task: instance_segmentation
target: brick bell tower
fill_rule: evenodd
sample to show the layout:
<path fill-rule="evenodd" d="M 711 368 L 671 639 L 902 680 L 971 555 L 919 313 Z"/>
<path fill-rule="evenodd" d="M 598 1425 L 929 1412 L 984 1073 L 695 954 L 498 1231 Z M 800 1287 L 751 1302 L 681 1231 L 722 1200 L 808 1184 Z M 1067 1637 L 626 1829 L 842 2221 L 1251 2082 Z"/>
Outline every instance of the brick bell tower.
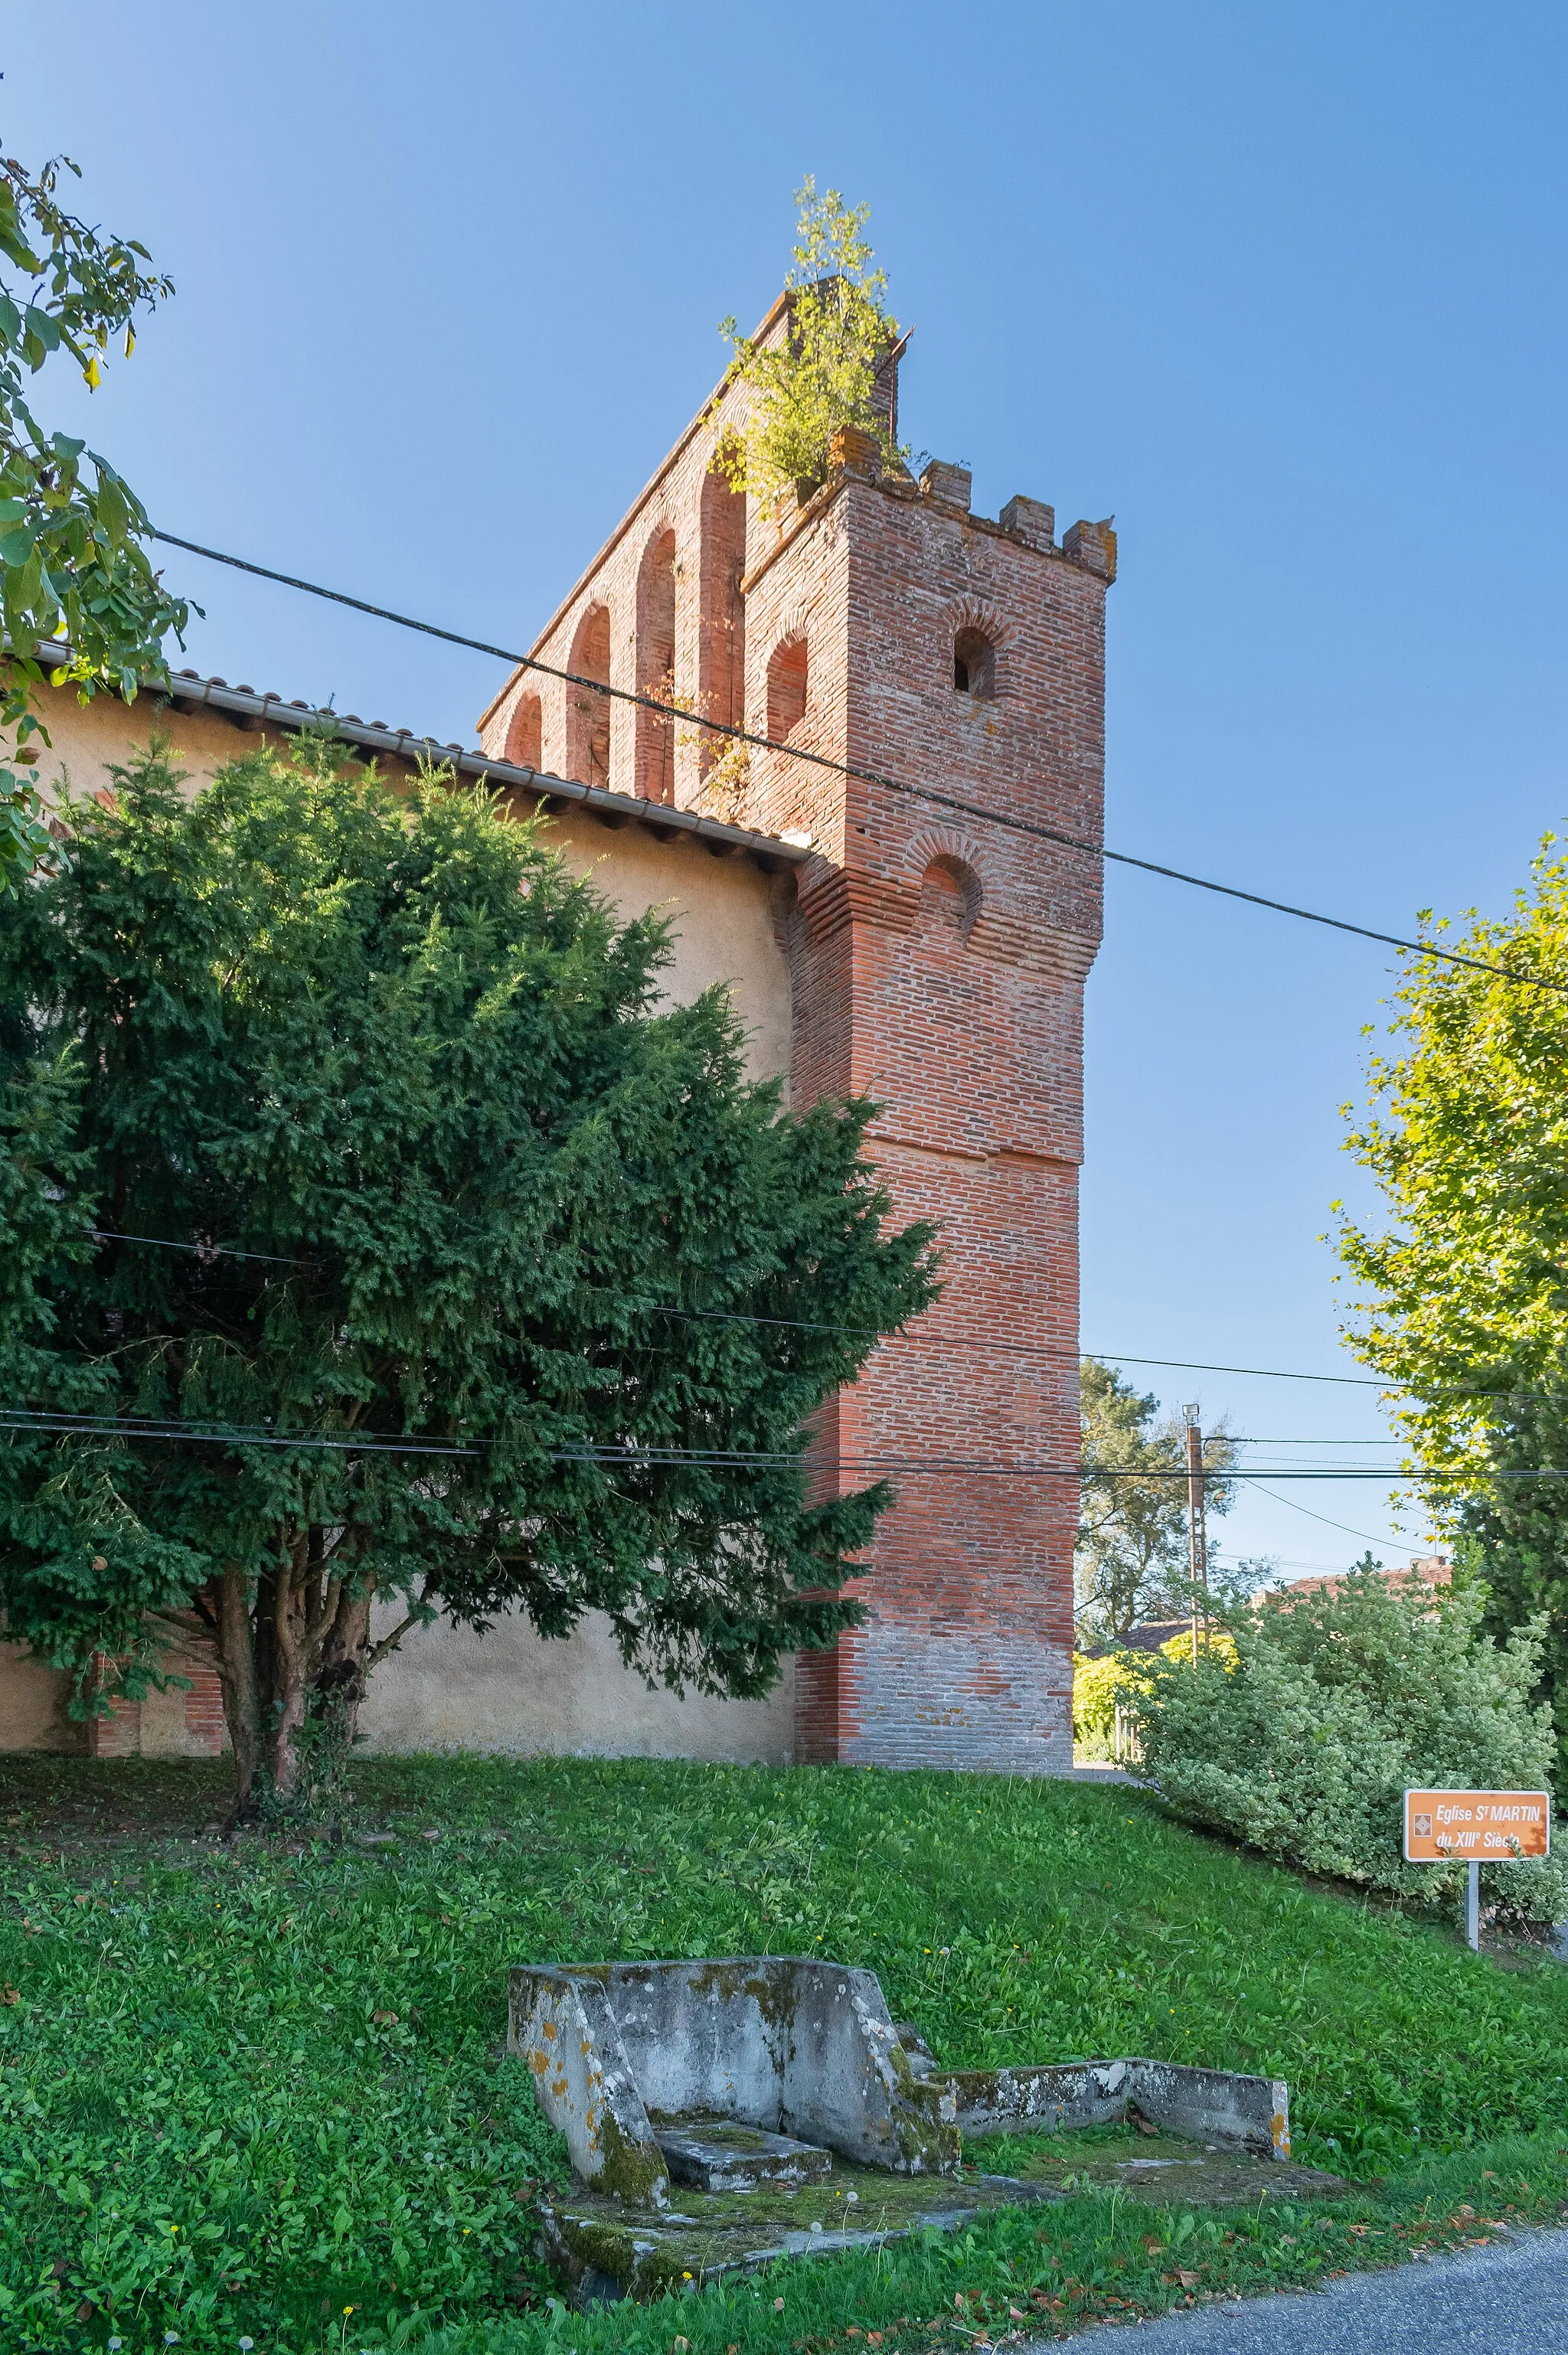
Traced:
<path fill-rule="evenodd" d="M 1093 857 L 774 751 L 752 751 L 745 764 L 635 709 L 522 672 L 481 723 L 491 754 L 693 807 L 771 836 L 809 837 L 812 858 L 774 884 L 793 996 L 792 1099 L 867 1092 L 881 1104 L 871 1144 L 899 1214 L 938 1223 L 945 1291 L 914 1334 L 881 1347 L 859 1384 L 826 1411 L 821 1441 L 855 1487 L 868 1461 L 906 1463 L 856 1592 L 869 1616 L 831 1652 L 797 1661 L 797 1758 L 1040 1775 L 1072 1765 L 1072 1563 L 1079 1440 L 1077 1178 L 1082 1156 L 1083 989 L 1101 933 L 1101 869 Z M 1057 542 L 1051 507 L 1018 496 L 994 522 L 971 513 L 969 472 L 933 462 L 919 479 L 882 471 L 870 436 L 841 432 L 827 479 L 782 517 L 764 517 L 708 471 L 715 441 L 745 396 L 733 387 L 694 423 L 532 651 L 540 658 L 613 684 L 659 690 L 777 741 L 1097 844 L 1102 826 L 1104 597 L 1116 566 L 1110 525 L 1076 522 Z M 759 334 L 787 332 L 782 299 Z"/>

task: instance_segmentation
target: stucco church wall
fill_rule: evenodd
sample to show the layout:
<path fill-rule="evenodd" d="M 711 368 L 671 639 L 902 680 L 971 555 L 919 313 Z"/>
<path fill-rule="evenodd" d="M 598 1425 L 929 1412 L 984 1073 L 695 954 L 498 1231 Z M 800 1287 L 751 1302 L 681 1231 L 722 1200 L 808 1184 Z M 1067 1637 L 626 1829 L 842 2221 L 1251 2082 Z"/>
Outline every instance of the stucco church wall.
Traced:
<path fill-rule="evenodd" d="M 760 1700 L 740 1701 L 650 1689 L 622 1660 L 607 1621 L 595 1614 L 570 1638 L 547 1641 L 518 1614 L 502 1618 L 484 1637 L 449 1626 L 414 1631 L 372 1677 L 360 1722 L 366 1747 L 374 1753 L 400 1753 L 451 1749 L 528 1754 L 693 1757 L 721 1763 L 788 1763 L 792 1755 L 795 1702 L 794 1662 L 772 1694 Z"/>
<path fill-rule="evenodd" d="M 0 1642 L 0 1752 L 38 1751 L 69 1753 L 83 1753 L 89 1747 L 87 1725 L 66 1715 L 69 1680 L 33 1655 L 25 1645 Z"/>
<path fill-rule="evenodd" d="M 749 1065 L 757 1077 L 788 1072 L 791 1018 L 789 976 L 771 913 L 772 879 L 744 855 L 718 858 L 695 840 L 656 835 L 634 824 L 605 826 L 576 807 L 547 819 L 545 838 L 627 919 L 656 906 L 672 921 L 672 959 L 664 983 L 667 1003 L 688 1003 L 714 982 L 726 984 L 749 1039 Z M 112 789 L 112 765 L 123 764 L 157 730 L 169 738 L 175 765 L 188 772 L 196 789 L 254 745 L 255 736 L 211 710 L 184 710 L 141 698 L 131 708 L 103 697 L 84 707 L 63 691 L 50 698 L 47 719 L 54 748 L 41 764 L 45 780 L 64 774 L 76 796 Z M 412 777 L 412 763 L 383 762 L 383 774 Z"/>

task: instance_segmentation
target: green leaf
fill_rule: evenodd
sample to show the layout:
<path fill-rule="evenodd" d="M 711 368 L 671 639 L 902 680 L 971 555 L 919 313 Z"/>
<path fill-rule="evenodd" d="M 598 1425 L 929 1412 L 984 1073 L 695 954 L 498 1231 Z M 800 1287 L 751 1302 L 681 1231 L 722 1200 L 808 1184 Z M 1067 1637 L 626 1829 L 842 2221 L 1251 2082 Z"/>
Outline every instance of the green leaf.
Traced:
<path fill-rule="evenodd" d="M 98 518 L 109 537 L 112 545 L 120 545 L 125 537 L 129 517 L 126 502 L 117 478 L 101 467 L 101 479 L 94 504 Z"/>

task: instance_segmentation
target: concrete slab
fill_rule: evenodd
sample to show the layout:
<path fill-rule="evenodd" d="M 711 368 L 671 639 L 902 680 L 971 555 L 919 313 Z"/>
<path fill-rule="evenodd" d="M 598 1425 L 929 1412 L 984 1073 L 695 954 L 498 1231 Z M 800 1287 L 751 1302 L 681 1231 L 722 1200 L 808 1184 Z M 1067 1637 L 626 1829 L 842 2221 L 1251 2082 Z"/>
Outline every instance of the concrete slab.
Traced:
<path fill-rule="evenodd" d="M 953 2231 L 996 2206 L 1054 2200 L 1062 2195 L 1049 2184 L 967 2172 L 962 2179 L 899 2177 L 836 2161 L 830 2176 L 790 2192 L 776 2188 L 732 2197 L 683 2191 L 679 2203 L 656 2214 L 632 2211 L 612 2199 L 589 2193 L 552 2196 L 539 2205 L 546 2246 L 580 2307 L 657 2296 L 789 2256 L 825 2254 L 898 2241 L 919 2230 Z"/>
<path fill-rule="evenodd" d="M 827 2148 L 724 2119 L 685 2120 L 677 2126 L 655 2125 L 656 2139 L 672 2182 L 707 2193 L 748 2192 L 764 2185 L 794 2189 L 830 2174 L 833 2156 Z"/>
<path fill-rule="evenodd" d="M 979 2140 L 970 2153 L 976 2164 L 1065 2191 L 1114 2187 L 1150 2205 L 1190 2204 L 1196 2206 L 1257 2205 L 1260 2200 L 1314 2200 L 1341 2196 L 1353 2188 L 1339 2177 L 1303 2164 L 1263 2157 L 1243 2148 L 1198 2142 L 1128 2120 L 1086 2129 L 1010 2134 Z"/>
<path fill-rule="evenodd" d="M 927 2070 L 924 2083 L 951 2091 L 961 2133 L 972 2135 L 1011 2129 L 1061 2129 L 1111 2123 L 1136 2110 L 1155 2126 L 1202 2142 L 1248 2150 L 1284 2162 L 1290 2155 L 1287 2083 L 1284 2081 L 1136 2058 L 981 2071 Z"/>
<path fill-rule="evenodd" d="M 785 2254 L 876 2244 L 929 2225 L 945 2230 L 992 2205 L 1059 2197 L 1072 2183 L 1073 2135 L 1112 2132 L 1142 2147 L 1115 2153 L 1103 2177 L 1138 2197 L 1222 2200 L 1316 2190 L 1312 2170 L 1289 2170 L 1288 2093 L 1283 2082 L 1136 2058 L 987 2071 L 943 2071 L 912 2025 L 893 2026 L 876 1976 L 819 1958 L 757 1957 L 519 1968 L 511 1973 L 509 2050 L 528 2064 L 540 2105 L 566 2137 L 579 2190 L 539 2204 L 546 2243 L 581 2301 L 643 2296 Z M 960 2131 L 1003 2136 L 1007 2172 L 980 2171 L 962 2160 Z"/>

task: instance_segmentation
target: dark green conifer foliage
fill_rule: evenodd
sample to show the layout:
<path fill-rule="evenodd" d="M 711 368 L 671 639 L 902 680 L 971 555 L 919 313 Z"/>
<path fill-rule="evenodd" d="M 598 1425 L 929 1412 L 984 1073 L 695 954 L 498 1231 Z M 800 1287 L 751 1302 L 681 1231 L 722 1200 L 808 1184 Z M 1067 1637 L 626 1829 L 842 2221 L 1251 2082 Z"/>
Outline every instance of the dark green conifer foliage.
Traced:
<path fill-rule="evenodd" d="M 11 1633 L 73 1671 L 83 1710 L 104 1689 L 145 1690 L 164 1613 L 195 1608 L 217 1635 L 242 1809 L 309 1793 L 313 1756 L 350 1736 L 368 1675 L 407 1625 L 438 1615 L 483 1628 L 510 1604 L 558 1636 L 590 1609 L 609 1614 L 624 1654 L 653 1678 L 735 1695 L 765 1690 L 785 1649 L 827 1644 L 859 1614 L 840 1591 L 888 1497 L 880 1486 L 816 1503 L 799 1457 L 813 1411 L 934 1294 L 930 1228 L 896 1231 L 863 1149 L 867 1103 L 782 1112 L 777 1086 L 747 1080 L 741 1033 L 723 992 L 662 1007 L 667 928 L 653 915 L 624 924 L 548 849 L 541 831 L 434 773 L 400 797 L 329 743 L 244 757 L 191 798 L 158 745 L 117 775 L 117 805 L 72 805 L 72 860 L 0 910 L 0 1405 L 172 1426 L 175 1437 L 0 1432 L 0 1604 Z M 197 1428 L 347 1443 L 336 1448 L 197 1441 Z M 776 1464 L 656 1462 L 656 1448 L 784 1457 Z M 672 1307 L 803 1320 L 844 1332 L 656 1313 Z M 398 1438 L 469 1448 L 468 1454 L 388 1453 Z"/>

